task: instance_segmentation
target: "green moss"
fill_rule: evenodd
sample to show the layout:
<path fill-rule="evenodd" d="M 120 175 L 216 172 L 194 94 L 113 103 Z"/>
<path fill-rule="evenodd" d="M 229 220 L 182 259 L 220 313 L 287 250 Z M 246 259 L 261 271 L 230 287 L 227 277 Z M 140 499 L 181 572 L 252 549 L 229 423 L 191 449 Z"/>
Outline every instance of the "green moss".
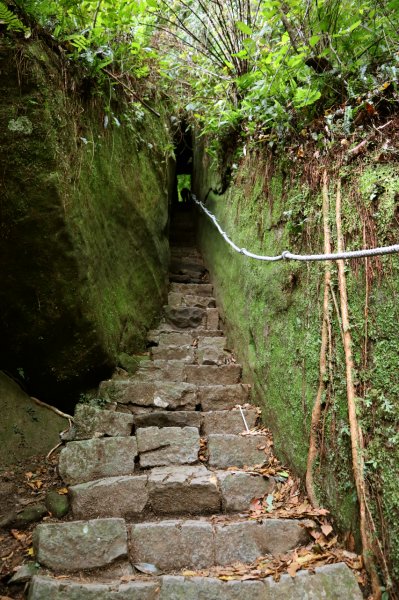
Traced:
<path fill-rule="evenodd" d="M 1 358 L 5 367 L 12 372 L 22 366 L 28 384 L 35 393 L 50 400 L 86 384 L 93 384 L 110 371 L 121 351 L 132 352 L 143 348 L 147 331 L 163 303 L 166 292 L 168 260 L 168 206 L 172 172 L 168 156 L 171 141 L 164 108 L 160 119 L 113 93 L 71 74 L 59 58 L 41 42 L 29 41 L 16 48 L 3 48 L 0 52 L 1 71 L 0 84 L 0 125 L 5 133 L 0 162 L 3 175 L 2 234 L 0 241 L 3 282 L 0 292 L 1 319 L 0 323 L 4 352 Z"/>
<path fill-rule="evenodd" d="M 254 399 L 262 408 L 263 422 L 273 430 L 276 453 L 301 476 L 305 474 L 311 413 L 318 386 L 323 278 L 323 265 L 316 263 L 259 263 L 233 252 L 225 243 L 210 221 L 203 216 L 200 220 L 200 243 L 215 285 L 216 295 L 226 320 L 227 333 L 243 365 L 245 378 L 253 383 Z M 398 460 L 399 351 L 397 341 L 397 324 L 399 320 L 398 257 L 369 261 L 372 275 L 368 304 L 367 361 L 365 366 L 364 346 L 366 329 L 364 319 L 366 293 L 364 263 L 350 263 L 347 267 L 348 291 L 358 394 L 364 399 L 357 400 L 367 447 L 365 459 L 372 496 L 372 508 L 389 556 L 394 577 L 399 577 L 399 481 L 396 475 Z M 214 176 L 201 167 L 195 183 L 196 194 L 202 199 L 208 194 L 207 205 L 236 244 L 257 253 L 275 255 L 288 248 L 297 253 L 320 252 L 323 246 L 321 223 L 321 194 L 311 190 L 301 169 L 291 170 L 288 183 L 284 157 L 273 157 L 273 172 L 269 180 L 264 175 L 271 172 L 271 161 L 248 156 L 240 167 L 234 184 L 221 196 L 209 191 L 219 189 Z M 358 508 L 352 473 L 346 394 L 345 363 L 336 312 L 332 304 L 330 311 L 333 335 L 332 356 L 333 381 L 323 428 L 323 452 L 314 472 L 316 489 L 321 502 L 328 507 L 341 531 L 352 531 L 358 541 Z M 343 216 L 347 248 L 358 248 L 363 246 L 363 220 L 368 224 L 366 230 L 368 246 L 393 242 L 398 234 L 397 211 L 398 191 L 397 166 L 378 164 L 370 157 L 368 164 L 343 167 Z M 334 187 L 330 183 L 331 226 L 334 233 Z M 337 276 L 333 267 L 333 283 L 338 301 Z M 196 164 L 200 166 L 201 149 L 197 148 Z"/>

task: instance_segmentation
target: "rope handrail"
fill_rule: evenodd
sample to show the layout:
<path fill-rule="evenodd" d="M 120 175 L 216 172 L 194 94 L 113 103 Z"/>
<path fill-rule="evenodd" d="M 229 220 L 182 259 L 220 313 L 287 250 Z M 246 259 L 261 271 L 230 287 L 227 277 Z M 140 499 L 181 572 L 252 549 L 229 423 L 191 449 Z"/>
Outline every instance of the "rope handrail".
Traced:
<path fill-rule="evenodd" d="M 223 238 L 236 252 L 257 260 L 268 262 L 275 262 L 283 260 L 308 261 L 340 260 L 369 257 L 399 253 L 399 244 L 388 246 L 359 250 L 328 254 L 322 254 L 302 255 L 294 254 L 289 251 L 284 251 L 279 255 L 274 256 L 258 255 L 236 245 L 222 229 L 216 218 L 194 194 L 192 194 L 193 201 L 198 205 L 214 224 Z"/>

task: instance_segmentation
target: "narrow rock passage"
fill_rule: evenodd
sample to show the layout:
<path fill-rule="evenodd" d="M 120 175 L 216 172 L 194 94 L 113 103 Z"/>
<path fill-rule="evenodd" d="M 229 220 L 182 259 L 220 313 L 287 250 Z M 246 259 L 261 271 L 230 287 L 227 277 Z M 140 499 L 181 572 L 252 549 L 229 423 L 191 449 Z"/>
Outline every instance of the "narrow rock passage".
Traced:
<path fill-rule="evenodd" d="M 249 404 L 250 386 L 241 381 L 241 367 L 236 362 L 219 325 L 219 316 L 208 275 L 200 255 L 191 242 L 194 238 L 188 212 L 176 216 L 173 241 L 168 302 L 158 328 L 149 333 L 150 358 L 143 361 L 133 377 L 120 375 L 100 385 L 99 396 L 109 402 L 107 411 L 80 404 L 75 412 L 75 438 L 61 451 L 58 470 L 69 489 L 73 520 L 60 523 L 47 521 L 36 528 L 34 539 L 37 560 L 43 570 L 32 579 L 29 600 L 149 600 L 242 599 L 249 600 L 317 598 L 343 600 L 363 598 L 354 576 L 345 564 L 337 564 L 321 567 L 312 574 L 301 570 L 294 579 L 284 574 L 277 584 L 273 579 L 222 581 L 215 577 L 197 577 L 194 571 L 237 563 L 251 563 L 260 556 L 284 553 L 308 542 L 308 533 L 298 519 L 250 519 L 247 514 L 251 500 L 273 491 L 274 480 L 256 473 L 250 474 L 241 468 L 264 462 L 269 451 L 265 434 L 244 435 L 244 417 L 248 427 L 253 430 L 258 422 L 258 410 Z"/>

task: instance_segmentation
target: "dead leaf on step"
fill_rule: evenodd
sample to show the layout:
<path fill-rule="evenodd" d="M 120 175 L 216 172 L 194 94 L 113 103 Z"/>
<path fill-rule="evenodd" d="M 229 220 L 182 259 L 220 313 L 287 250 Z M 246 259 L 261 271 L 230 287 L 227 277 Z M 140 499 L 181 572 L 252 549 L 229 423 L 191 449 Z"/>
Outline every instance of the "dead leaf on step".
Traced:
<path fill-rule="evenodd" d="M 59 495 L 67 495 L 68 493 L 68 488 L 66 487 L 62 487 L 64 488 L 61 488 L 57 490 L 56 490 Z"/>
<path fill-rule="evenodd" d="M 11 532 L 10 532 L 13 537 L 20 542 L 25 542 L 27 538 L 27 537 L 26 533 L 19 531 L 15 529 L 11 529 Z"/>
<path fill-rule="evenodd" d="M 321 530 L 326 537 L 328 537 L 328 536 L 333 530 L 332 526 L 330 524 L 326 524 L 321 526 Z"/>
<path fill-rule="evenodd" d="M 293 578 L 295 577 L 298 570 L 300 570 L 301 567 L 299 563 L 295 561 L 294 561 L 288 566 L 287 571 L 287 573 Z"/>

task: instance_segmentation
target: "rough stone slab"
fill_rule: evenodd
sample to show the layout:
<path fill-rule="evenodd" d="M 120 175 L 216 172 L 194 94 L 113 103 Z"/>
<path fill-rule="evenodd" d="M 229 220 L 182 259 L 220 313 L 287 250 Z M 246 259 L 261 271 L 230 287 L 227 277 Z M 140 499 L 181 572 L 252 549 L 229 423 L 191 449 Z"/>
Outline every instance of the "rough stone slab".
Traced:
<path fill-rule="evenodd" d="M 168 297 L 168 305 L 173 308 L 176 308 L 182 305 L 182 300 L 183 296 L 181 293 L 173 292 L 169 292 Z"/>
<path fill-rule="evenodd" d="M 212 345 L 203 346 L 197 350 L 197 356 L 198 364 L 203 365 L 221 365 L 226 364 L 231 356 L 231 354 Z M 216 340 L 222 339 L 220 338 L 210 338 Z"/>
<path fill-rule="evenodd" d="M 202 413 L 193 411 L 158 411 L 150 413 L 137 415 L 134 416 L 134 423 L 136 428 L 156 426 L 157 427 L 195 427 L 199 429 L 201 425 Z"/>
<path fill-rule="evenodd" d="M 203 296 L 212 296 L 213 292 L 213 285 L 208 283 L 198 284 L 186 284 L 172 283 L 170 286 L 170 291 L 180 293 L 184 295 L 187 294 Z"/>
<path fill-rule="evenodd" d="M 215 330 L 219 329 L 219 310 L 216 308 L 208 308 L 206 311 L 206 328 L 209 330 Z"/>
<path fill-rule="evenodd" d="M 32 581 L 28 600 L 158 600 L 160 584 L 156 581 L 133 581 L 128 583 L 120 584 L 82 583 L 77 581 L 67 580 L 58 580 L 42 576 L 35 576 Z"/>
<path fill-rule="evenodd" d="M 184 368 L 185 382 L 201 385 L 227 385 L 236 384 L 240 381 L 241 373 L 241 366 L 235 364 L 233 365 L 224 365 L 220 366 L 208 365 L 185 365 Z"/>
<path fill-rule="evenodd" d="M 353 572 L 343 563 L 339 563 L 316 568 L 314 574 L 308 571 L 301 571 L 297 572 L 296 577 L 292 578 L 288 575 L 283 575 L 277 584 L 271 577 L 266 580 L 270 597 L 274 600 L 297 600 L 301 599 L 308 600 L 363 600 L 363 595 L 360 589 Z"/>
<path fill-rule="evenodd" d="M 205 296 L 191 295 L 190 294 L 182 296 L 182 304 L 188 306 L 192 306 L 202 308 L 215 308 L 216 304 L 215 298 L 209 296 Z"/>
<path fill-rule="evenodd" d="M 307 571 L 299 571 L 294 579 L 287 575 L 282 575 L 280 582 L 275 582 L 271 576 L 263 581 L 234 581 L 224 582 L 214 578 L 172 576 L 168 575 L 162 577 L 162 586 L 159 600 L 300 600 L 362 600 L 363 596 L 357 583 L 354 575 L 346 565 L 341 563 L 316 568 L 314 573 Z"/>
<path fill-rule="evenodd" d="M 219 337 L 209 336 L 205 335 L 198 339 L 198 350 L 202 350 L 204 348 L 211 346 L 220 351 L 227 350 L 228 348 L 227 338 L 223 336 Z"/>
<path fill-rule="evenodd" d="M 216 534 L 215 538 L 216 564 L 225 565 L 237 562 L 250 563 L 260 556 L 267 554 L 276 555 L 287 552 L 299 545 L 308 541 L 308 536 L 305 529 L 301 527 L 298 521 L 287 519 L 267 519 L 262 522 L 252 521 L 246 521 L 215 526 Z"/>
<path fill-rule="evenodd" d="M 216 578 L 200 577 L 195 577 L 185 578 L 181 576 L 164 576 L 162 579 L 162 586 L 159 600 L 266 600 L 273 600 L 271 596 L 265 594 L 265 586 L 263 582 L 259 581 L 237 581 L 223 582 Z M 305 600 L 305 597 L 297 597 L 296 600 Z"/>
<path fill-rule="evenodd" d="M 251 500 L 262 496 L 267 493 L 271 493 L 275 484 L 274 478 L 266 478 L 259 475 L 252 475 L 242 471 L 218 471 L 217 476 L 222 496 L 222 503 L 224 511 L 228 512 L 241 511 L 245 511 L 249 509 Z"/>
<path fill-rule="evenodd" d="M 213 549 L 214 541 L 213 526 L 205 521 L 185 521 L 168 520 L 157 523 L 143 523 L 132 525 L 130 530 L 131 534 L 131 559 L 133 564 L 142 562 L 154 564 L 163 571 L 171 571 L 186 568 L 204 568 L 214 565 L 215 558 Z"/>
<path fill-rule="evenodd" d="M 283 575 L 278 583 L 271 578 L 261 581 L 234 581 L 224 582 L 215 578 L 202 577 L 188 577 L 165 575 L 158 580 L 134 581 L 124 584 L 115 584 L 83 583 L 70 580 L 56 580 L 49 577 L 35 576 L 32 581 L 28 600 L 244 600 L 305 600 L 362 600 L 363 596 L 353 574 L 345 564 L 340 563 L 316 568 L 314 573 L 306 571 L 299 571 L 294 579 L 287 575 Z"/>
<path fill-rule="evenodd" d="M 154 347 L 150 350 L 152 358 L 155 360 L 177 360 L 182 361 L 189 364 L 194 363 L 195 357 L 195 352 L 194 347 L 189 345 L 177 346 L 167 346 L 159 345 L 161 346 Z"/>
<path fill-rule="evenodd" d="M 137 455 L 137 443 L 135 437 L 117 437 L 113 438 L 94 439 L 74 442 L 70 442 L 61 450 L 58 468 L 62 479 L 68 484 L 80 483 L 102 478 L 120 475 L 127 475 L 133 473 L 135 465 L 135 458 Z"/>
<path fill-rule="evenodd" d="M 314 575 L 308 571 L 299 571 L 296 575 L 294 579 L 288 575 L 283 575 L 278 583 L 271 578 L 267 580 L 270 591 L 270 596 L 276 600 L 299 600 L 300 597 L 306 600 L 347 600 L 362 600 L 363 596 L 353 573 L 344 563 L 338 563 L 334 565 L 326 565 L 323 567 L 316 567 Z"/>
<path fill-rule="evenodd" d="M 181 329 L 189 329 L 194 328 L 200 325 L 205 325 L 207 321 L 207 314 L 208 310 L 194 306 L 179 306 L 174 308 L 170 306 L 165 306 L 164 311 L 165 317 L 167 322 Z M 212 311 L 216 309 L 208 309 Z"/>
<path fill-rule="evenodd" d="M 243 405 L 248 403 L 251 388 L 249 384 L 240 383 L 235 385 L 202 385 L 198 387 L 197 397 L 197 401 L 201 406 L 203 411 L 212 411 L 230 409 L 237 405 Z"/>
<path fill-rule="evenodd" d="M 209 465 L 213 467 L 224 468 L 235 466 L 239 467 L 256 465 L 264 462 L 267 457 L 264 450 L 267 440 L 265 436 L 244 436 L 228 434 L 210 434 L 208 438 Z"/>
<path fill-rule="evenodd" d="M 93 437 L 106 436 L 130 436 L 132 431 L 133 417 L 130 415 L 114 411 L 104 410 L 99 409 L 83 404 L 78 404 L 75 409 L 74 417 L 75 439 L 78 440 L 89 439 Z"/>
<path fill-rule="evenodd" d="M 102 397 L 108 397 L 116 401 L 121 404 L 132 404 L 144 407 L 166 408 L 170 410 L 179 409 L 194 410 L 196 403 L 196 388 L 194 385 L 181 382 L 161 382 L 149 381 L 145 382 L 130 380 L 116 380 L 101 383 Z"/>
<path fill-rule="evenodd" d="M 206 436 L 212 434 L 239 434 L 245 430 L 245 425 L 243 419 L 239 410 L 211 411 L 203 413 L 202 422 L 202 433 Z M 255 425 L 258 415 L 258 411 L 254 408 L 250 409 L 243 409 L 243 413 L 249 429 L 252 429 Z"/>
<path fill-rule="evenodd" d="M 160 515 L 167 514 L 171 515 L 182 514 L 211 514 L 220 512 L 221 506 L 221 497 L 218 487 L 216 475 L 201 465 L 191 467 L 183 466 L 154 468 L 149 475 L 149 488 L 150 502 L 153 512 Z"/>
<path fill-rule="evenodd" d="M 142 428 L 137 430 L 137 443 L 141 467 L 148 467 L 177 464 L 191 464 L 198 461 L 198 455 L 200 448 L 200 440 L 198 428 L 188 427 L 170 427 L 166 428 L 152 427 Z"/>
<path fill-rule="evenodd" d="M 88 519 L 102 517 L 122 517 L 128 519 L 134 518 L 144 510 L 148 502 L 149 495 L 147 485 L 148 477 L 146 475 L 111 477 L 72 486 L 69 489 L 72 510 L 74 518 L 79 519 Z"/>
<path fill-rule="evenodd" d="M 72 571 L 102 567 L 109 565 L 119 558 L 126 557 L 128 552 L 126 523 L 123 519 L 109 518 L 86 521 L 79 521 L 59 523 L 41 524 L 36 527 L 33 537 L 33 542 L 37 561 L 42 565 L 54 570 Z"/>
<path fill-rule="evenodd" d="M 135 374 L 135 379 L 137 380 L 154 382 L 152 381 L 173 382 L 181 382 L 185 381 L 184 369 L 185 363 L 179 360 L 153 360 L 139 369 Z"/>

